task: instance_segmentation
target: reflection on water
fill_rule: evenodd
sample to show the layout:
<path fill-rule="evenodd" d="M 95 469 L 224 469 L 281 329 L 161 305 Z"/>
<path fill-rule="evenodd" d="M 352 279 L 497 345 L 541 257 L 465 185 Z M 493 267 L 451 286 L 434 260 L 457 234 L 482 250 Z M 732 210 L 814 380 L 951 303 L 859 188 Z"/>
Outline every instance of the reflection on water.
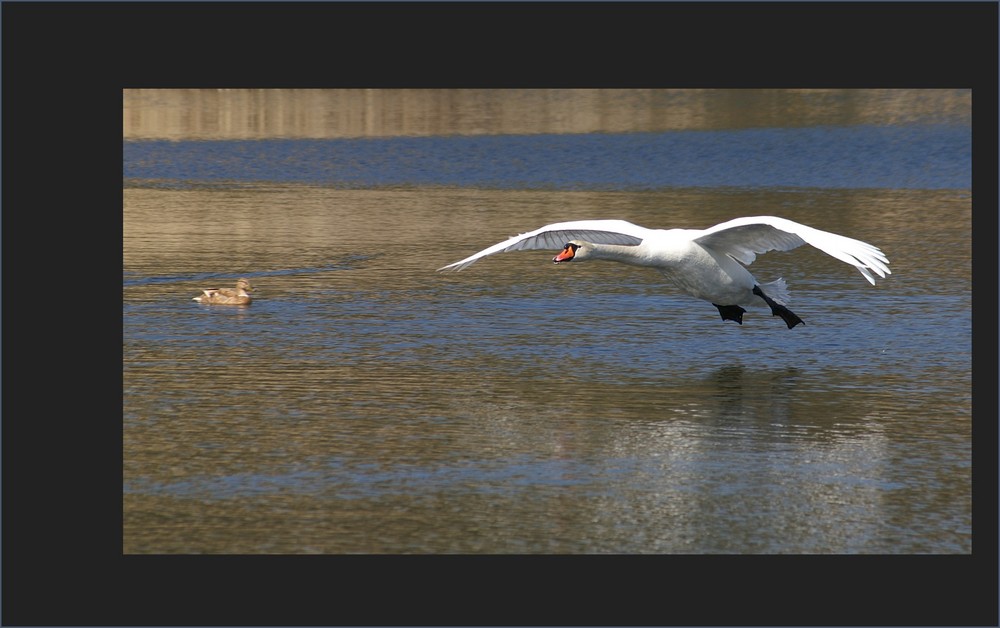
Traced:
<path fill-rule="evenodd" d="M 285 140 L 169 142 L 163 141 L 129 142 L 124 145 L 125 179 L 155 187 L 185 185 L 188 181 L 211 182 L 226 186 L 267 180 L 351 188 L 436 186 L 514 189 L 660 189 L 668 187 L 803 188 L 878 188 L 967 189 L 972 185 L 969 167 L 971 137 L 967 126 L 930 126 L 770 129 L 655 133 L 393 138 L 334 140 Z"/>
<path fill-rule="evenodd" d="M 724 324 L 700 302 L 672 293 L 655 272 L 609 265 L 554 267 L 543 252 L 495 257 L 460 275 L 438 275 L 433 269 L 529 222 L 546 222 L 568 206 L 616 207 L 615 213 L 644 224 L 665 223 L 662 208 L 673 206 L 670 222 L 684 223 L 683 207 L 721 207 L 698 221 L 715 223 L 733 201 L 750 208 L 775 202 L 774 193 L 525 193 L 453 191 L 354 191 L 291 187 L 262 190 L 269 212 L 247 191 L 126 189 L 125 196 L 124 376 L 126 552 L 962 552 L 970 550 L 969 316 L 955 318 L 943 302 L 968 310 L 968 199 L 950 192 L 817 192 L 807 196 L 817 215 L 797 218 L 822 226 L 824 212 L 837 205 L 899 207 L 868 226 L 843 220 L 840 230 L 881 244 L 898 272 L 874 289 L 835 262 L 804 250 L 762 257 L 754 268 L 765 277 L 784 275 L 807 325 L 790 332 L 766 313 L 750 311 L 743 327 Z M 208 308 L 189 301 L 206 280 L 248 275 L 261 292 L 250 308 Z M 199 244 L 216 237 L 207 220 L 242 245 L 214 253 Z M 929 246 L 941 265 L 921 267 Z M 959 218 L 928 228 L 943 211 Z"/>
<path fill-rule="evenodd" d="M 332 138 L 449 135 L 564 133 L 615 133 L 843 125 L 970 124 L 971 91 L 967 90 L 764 90 L 742 89 L 702 90 L 532 89 L 417 89 L 271 90 L 215 89 L 164 90 L 128 89 L 123 91 L 123 127 L 125 139 L 201 139 Z"/>
<path fill-rule="evenodd" d="M 965 553 L 971 552 L 971 200 L 968 190 L 905 186 L 878 189 L 712 188 L 534 190 L 423 186 L 350 189 L 246 178 L 235 170 L 219 181 L 160 179 L 160 185 L 127 184 L 123 193 L 123 388 L 124 548 L 125 553 Z M 791 331 L 765 311 L 749 310 L 743 326 L 722 322 L 712 306 L 676 293 L 653 271 L 609 264 L 554 266 L 545 251 L 496 255 L 459 275 L 433 271 L 516 232 L 571 218 L 619 217 L 652 227 L 706 227 L 738 215 L 776 214 L 878 244 L 892 260 L 893 275 L 874 288 L 839 261 L 807 248 L 761 256 L 752 267 L 761 280 L 787 279 L 794 309 L 807 323 Z M 228 283 L 245 275 L 259 291 L 247 308 L 206 307 L 190 301 L 207 283 Z"/>

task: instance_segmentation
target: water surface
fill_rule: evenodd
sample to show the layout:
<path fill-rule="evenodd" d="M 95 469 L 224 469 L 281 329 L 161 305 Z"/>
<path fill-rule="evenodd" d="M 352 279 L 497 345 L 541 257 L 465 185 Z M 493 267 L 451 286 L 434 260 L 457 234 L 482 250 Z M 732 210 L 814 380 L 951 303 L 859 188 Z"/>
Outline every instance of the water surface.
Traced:
<path fill-rule="evenodd" d="M 124 549 L 132 553 L 971 553 L 971 204 L 967 131 L 948 120 L 916 124 L 662 132 L 342 139 L 271 139 L 125 142 L 123 206 L 123 387 Z M 774 214 L 875 243 L 889 255 L 893 275 L 872 288 L 853 268 L 809 248 L 760 256 L 750 269 L 764 282 L 782 275 L 789 283 L 792 309 L 807 322 L 791 331 L 765 310 L 749 310 L 742 326 L 720 320 L 713 306 L 677 293 L 654 271 L 604 263 L 553 266 L 550 251 L 513 253 L 487 258 L 461 273 L 441 275 L 434 270 L 510 235 L 560 220 L 614 217 L 653 227 L 705 227 L 740 215 Z M 242 275 L 260 288 L 248 308 L 209 307 L 190 301 L 202 287 L 232 283 Z"/>

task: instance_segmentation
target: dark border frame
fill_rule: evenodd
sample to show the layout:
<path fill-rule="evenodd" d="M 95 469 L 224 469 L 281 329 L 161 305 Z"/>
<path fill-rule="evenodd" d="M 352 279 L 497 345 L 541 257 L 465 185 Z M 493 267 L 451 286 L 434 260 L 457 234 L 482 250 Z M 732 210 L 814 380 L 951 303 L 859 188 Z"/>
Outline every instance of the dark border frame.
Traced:
<path fill-rule="evenodd" d="M 778 3 L 543 2 L 178 3 L 8 2 L 2 3 L 3 89 L 3 508 L 3 626 L 209 625 L 997 625 L 997 64 L 997 6 L 996 2 Z M 970 556 L 664 556 L 462 556 L 199 557 L 121 556 L 121 452 L 118 276 L 120 222 L 121 90 L 127 87 L 956 87 L 973 89 L 974 127 L 974 553 Z M 68 279 L 60 301 L 33 300 L 37 286 Z M 58 223 L 41 222 L 32 210 L 41 206 L 63 212 Z"/>

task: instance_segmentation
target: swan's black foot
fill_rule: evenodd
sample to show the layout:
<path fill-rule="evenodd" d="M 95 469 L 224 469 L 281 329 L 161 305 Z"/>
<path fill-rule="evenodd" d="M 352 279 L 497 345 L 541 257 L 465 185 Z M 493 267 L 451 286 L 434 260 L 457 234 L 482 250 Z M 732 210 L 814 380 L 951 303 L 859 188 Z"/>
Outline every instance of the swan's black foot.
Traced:
<path fill-rule="evenodd" d="M 718 308 L 723 321 L 728 320 L 733 320 L 742 325 L 742 317 L 746 310 L 738 305 L 729 305 L 725 306 L 712 303 Z"/>
<path fill-rule="evenodd" d="M 787 325 L 790 330 L 797 324 L 804 324 L 804 321 L 786 307 L 778 303 L 763 293 L 759 286 L 754 285 L 752 292 L 763 299 L 771 309 L 773 316 L 780 316 Z"/>

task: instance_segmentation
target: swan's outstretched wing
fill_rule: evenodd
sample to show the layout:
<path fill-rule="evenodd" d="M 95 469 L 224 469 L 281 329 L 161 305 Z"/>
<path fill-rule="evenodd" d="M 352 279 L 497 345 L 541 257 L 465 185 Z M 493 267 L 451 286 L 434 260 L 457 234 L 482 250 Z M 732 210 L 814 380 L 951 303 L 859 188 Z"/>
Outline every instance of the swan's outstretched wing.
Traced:
<path fill-rule="evenodd" d="M 626 245 L 638 245 L 652 230 L 621 220 L 582 220 L 556 223 L 507 239 L 466 258 L 438 269 L 440 271 L 460 271 L 481 258 L 497 253 L 520 250 L 560 249 L 570 240 L 582 240 L 595 243 Z"/>
<path fill-rule="evenodd" d="M 767 216 L 737 218 L 704 230 L 693 240 L 719 252 L 727 254 L 745 264 L 751 264 L 759 253 L 775 250 L 787 251 L 805 244 L 810 244 L 835 258 L 852 265 L 874 286 L 876 274 L 883 278 L 891 272 L 887 266 L 889 262 L 880 249 L 865 242 L 817 229 L 782 218 Z"/>

